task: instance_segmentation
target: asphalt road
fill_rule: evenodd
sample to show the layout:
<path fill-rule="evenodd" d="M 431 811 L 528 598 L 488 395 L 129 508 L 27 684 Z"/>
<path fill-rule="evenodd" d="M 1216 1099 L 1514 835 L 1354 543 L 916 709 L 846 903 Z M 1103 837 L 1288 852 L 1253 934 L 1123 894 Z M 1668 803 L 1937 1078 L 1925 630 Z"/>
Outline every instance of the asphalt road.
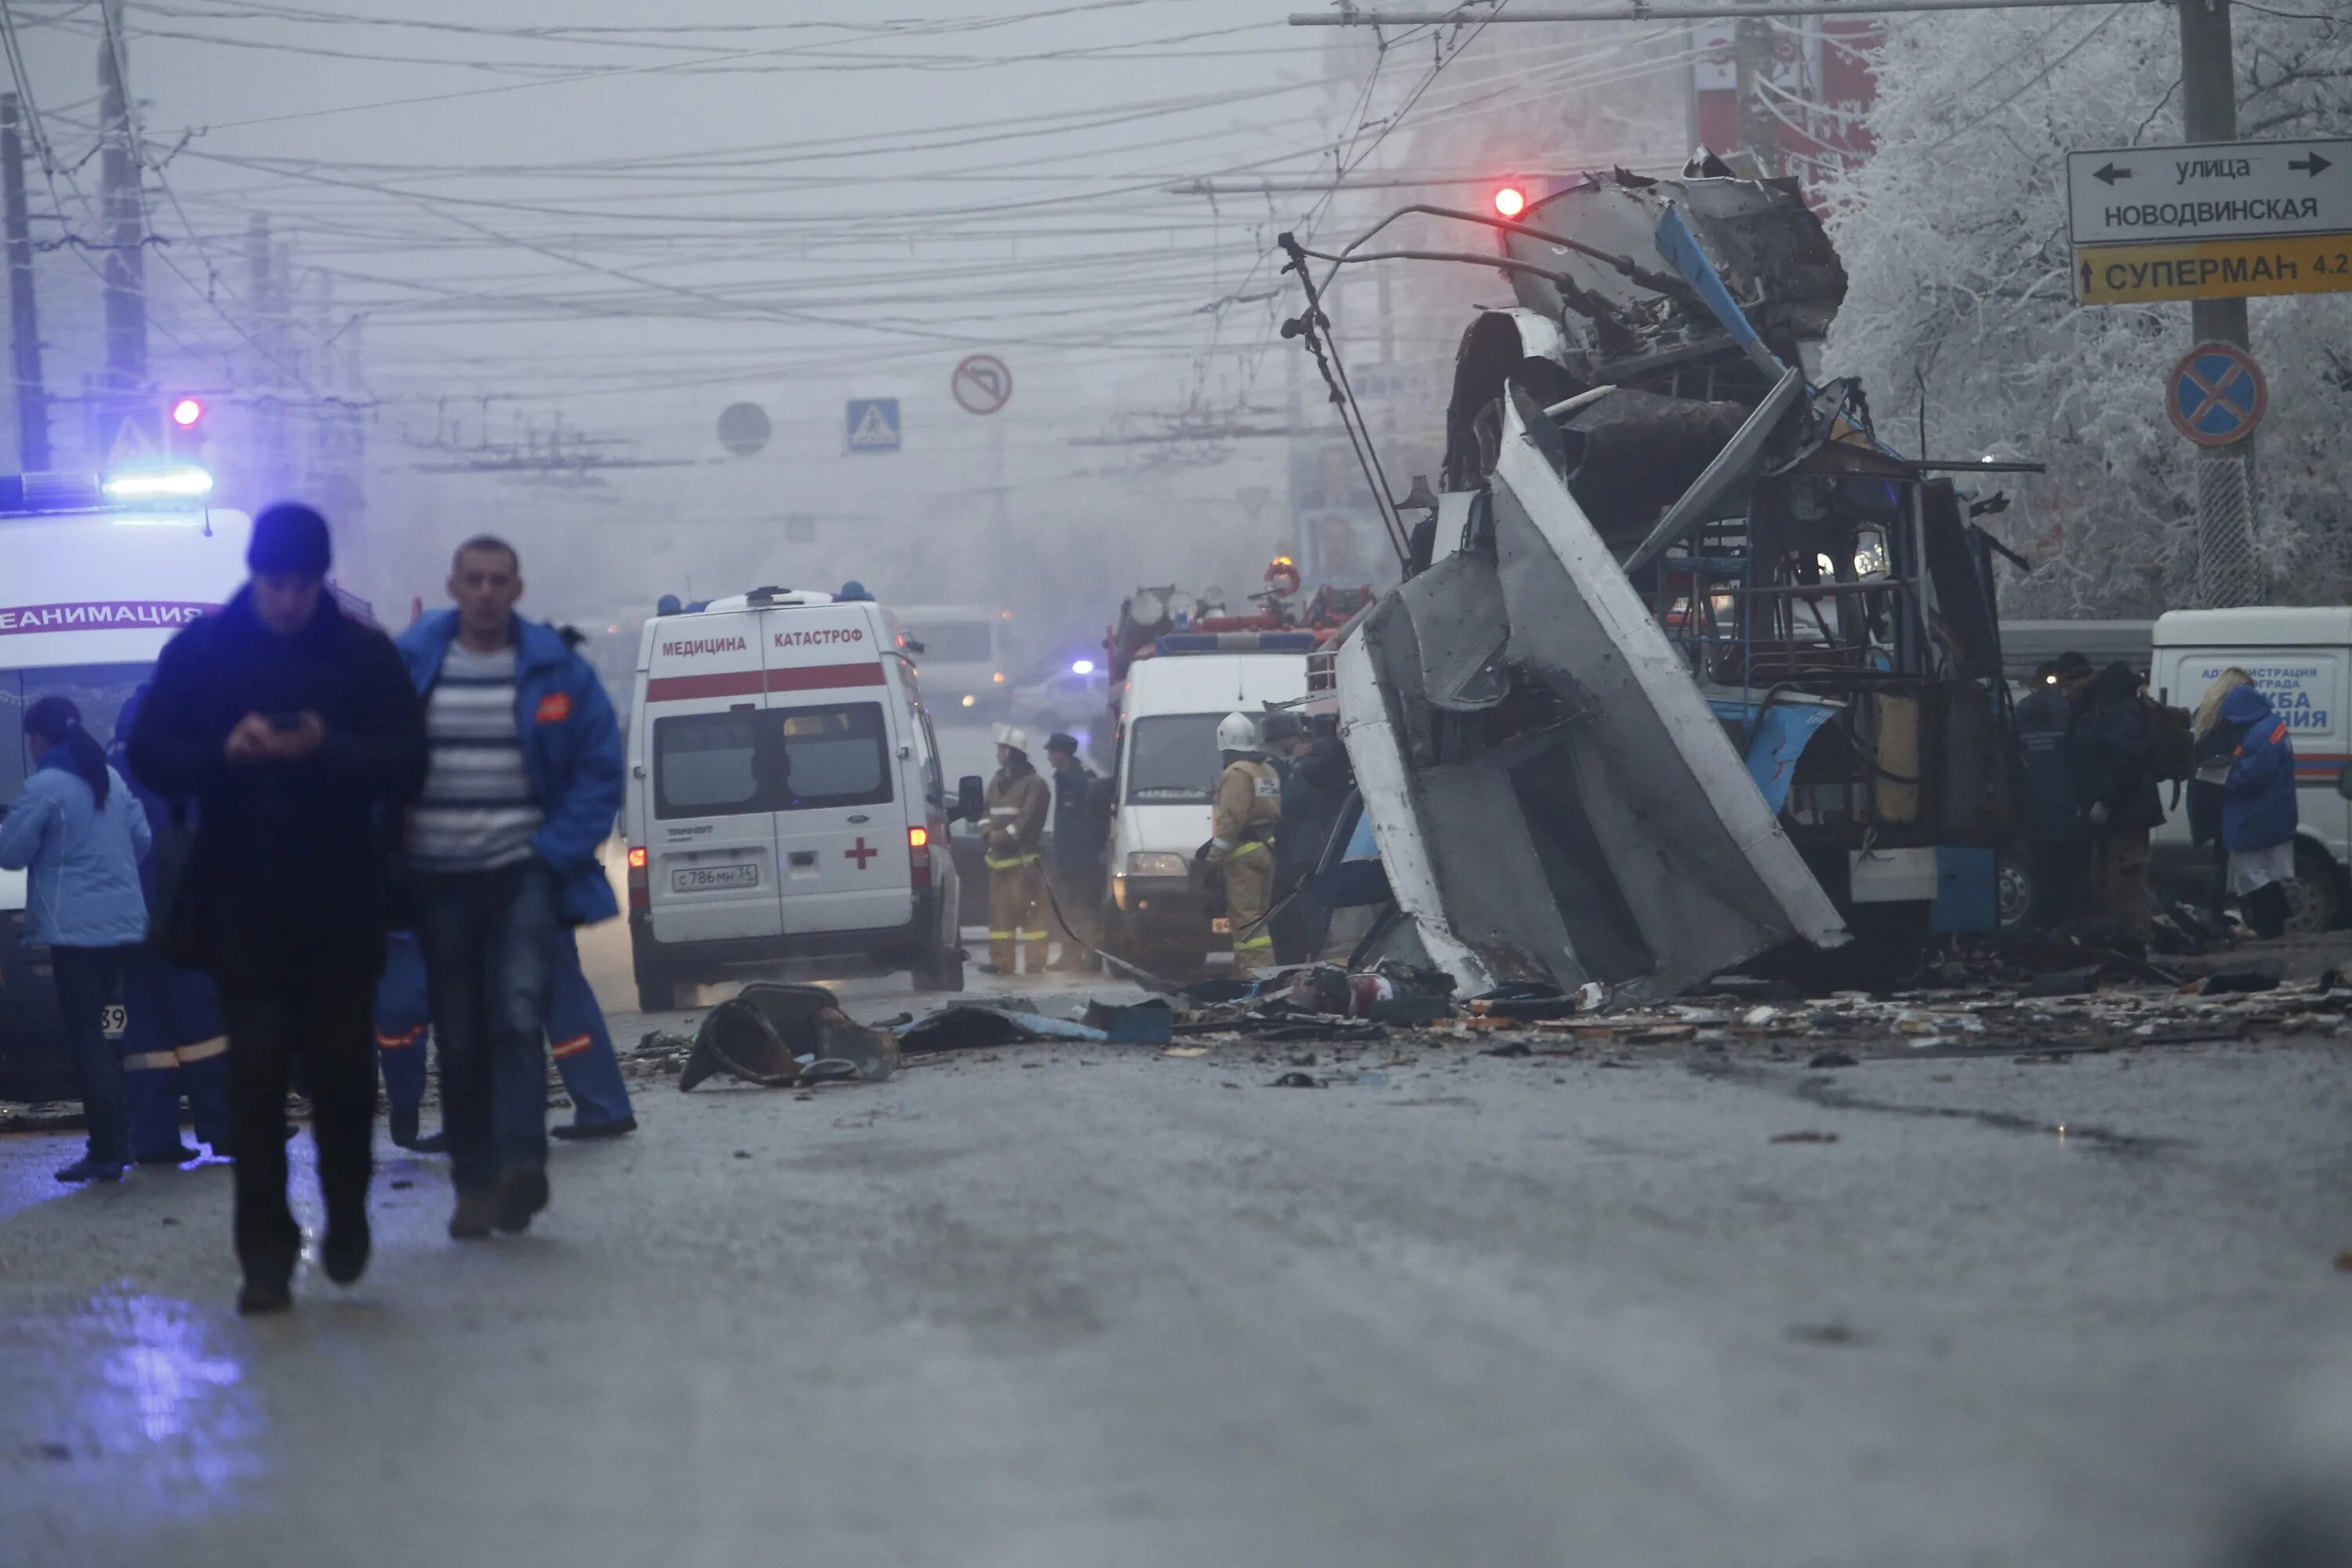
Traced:
<path fill-rule="evenodd" d="M 0 1564 L 397 1564 L 1184 1566 L 2130 1564 L 2326 1562 L 2226 1549 L 2278 1497 L 2352 1498 L 2352 1061 L 2338 1040 L 2077 1057 L 2063 1064 L 1878 1061 L 1850 1069 L 1492 1059 L 1467 1045 L 1316 1061 L 1327 1088 L 1275 1089 L 1282 1052 L 1033 1047 L 915 1067 L 892 1082 L 815 1094 L 644 1086 L 635 1139 L 556 1152 L 553 1207 L 525 1238 L 452 1245 L 439 1163 L 387 1156 L 378 1181 L 376 1267 L 348 1293 L 303 1267 L 294 1315 L 250 1323 L 233 1315 L 225 1166 L 139 1173 L 119 1189 L 62 1193 L 47 1178 L 68 1138 L 0 1139 Z M 870 982 L 849 989 L 866 1016 L 904 999 Z"/>

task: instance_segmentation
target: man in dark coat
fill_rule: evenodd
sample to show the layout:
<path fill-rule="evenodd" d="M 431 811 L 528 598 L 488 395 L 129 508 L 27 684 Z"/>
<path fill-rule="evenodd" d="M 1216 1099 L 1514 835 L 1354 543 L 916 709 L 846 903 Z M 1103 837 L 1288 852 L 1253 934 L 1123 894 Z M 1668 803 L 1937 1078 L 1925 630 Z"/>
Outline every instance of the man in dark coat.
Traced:
<path fill-rule="evenodd" d="M 209 972 L 219 989 L 228 1035 L 230 1139 L 236 1161 L 235 1242 L 245 1278 L 238 1308 L 249 1313 L 286 1309 L 301 1237 L 287 1204 L 284 1105 L 294 1060 L 303 1062 L 328 1226 L 320 1259 L 330 1279 L 348 1285 L 363 1271 L 371 1245 L 365 1208 L 376 1084 L 371 1009 L 385 942 L 385 892 L 379 813 L 421 786 L 425 757 L 422 707 L 390 640 L 344 614 L 324 585 L 331 552 L 326 521 L 309 508 L 281 503 L 257 518 L 247 559 L 253 576 L 226 607 L 184 629 L 165 647 L 129 740 L 129 761 L 142 784 L 164 798 L 195 803 L 195 839 L 173 906 L 157 916 L 172 957 Z"/>
<path fill-rule="evenodd" d="M 1051 968 L 1080 972 L 1095 967 L 1089 952 L 1098 942 L 1097 910 L 1104 880 L 1102 861 L 1107 830 L 1101 781 L 1080 761 L 1078 742 L 1070 734 L 1056 732 L 1045 742 L 1053 795 L 1052 830 L 1047 863 L 1062 949 Z"/>
<path fill-rule="evenodd" d="M 2081 796 L 2074 708 L 2065 687 L 2089 674 L 2088 660 L 2072 652 L 2037 669 L 2034 688 L 2015 704 L 2015 736 L 2019 769 L 2017 832 L 2031 858 L 2033 884 L 2033 918 L 2038 924 L 2053 925 L 2074 912 L 2091 856 L 2090 831 Z"/>
<path fill-rule="evenodd" d="M 2077 731 L 2078 757 L 2082 765 L 2084 813 L 2092 830 L 2092 874 L 2102 920 L 2127 939 L 2143 939 L 2151 920 L 2148 867 L 2148 834 L 2166 818 L 2152 758 L 2153 739 L 2137 674 L 2126 662 L 2116 661 L 2103 668 L 2091 683 Z"/>
<path fill-rule="evenodd" d="M 1344 747 L 1336 735 L 1318 735 L 1310 722 L 1298 715 L 1278 712 L 1268 716 L 1265 728 L 1269 752 L 1283 778 L 1282 819 L 1277 843 L 1275 897 L 1288 901 L 1268 922 L 1275 939 L 1276 962 L 1286 965 L 1307 962 L 1318 954 L 1330 918 L 1329 910 L 1299 889 L 1313 874 L 1352 779 Z"/>

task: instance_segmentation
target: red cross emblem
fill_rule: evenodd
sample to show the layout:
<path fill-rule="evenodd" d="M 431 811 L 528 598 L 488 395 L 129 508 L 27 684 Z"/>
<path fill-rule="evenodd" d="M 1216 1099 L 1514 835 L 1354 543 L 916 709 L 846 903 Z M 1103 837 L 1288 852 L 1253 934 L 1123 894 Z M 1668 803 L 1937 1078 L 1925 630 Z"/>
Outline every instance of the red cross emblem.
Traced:
<path fill-rule="evenodd" d="M 861 872 L 866 868 L 867 862 L 880 853 L 879 849 L 866 846 L 861 834 L 853 849 L 844 851 L 845 858 L 855 858 Z"/>

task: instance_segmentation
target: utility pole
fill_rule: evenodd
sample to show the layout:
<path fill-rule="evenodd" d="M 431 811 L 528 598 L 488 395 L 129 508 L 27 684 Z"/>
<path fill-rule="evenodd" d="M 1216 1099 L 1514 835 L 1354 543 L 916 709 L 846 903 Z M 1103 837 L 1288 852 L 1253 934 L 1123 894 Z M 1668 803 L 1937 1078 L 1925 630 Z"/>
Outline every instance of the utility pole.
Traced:
<path fill-rule="evenodd" d="M 253 447 L 254 473 L 257 489 L 270 500 L 283 495 L 289 476 L 284 383 L 278 365 L 281 334 L 278 329 L 281 311 L 275 252 L 268 218 L 257 214 L 249 219 L 246 245 L 247 310 L 251 320 L 250 337 L 256 347 L 255 384 L 263 389 L 256 402 Z"/>
<path fill-rule="evenodd" d="M 1779 122 L 1765 100 L 1775 49 L 1774 23 L 1768 16 L 1741 16 L 1735 24 L 1735 121 L 1738 146 L 1751 154 L 1762 177 L 1770 178 L 1780 173 Z"/>
<path fill-rule="evenodd" d="M 1015 575 L 1010 558 L 1009 526 L 1009 495 L 1006 476 L 1004 423 L 1001 418 L 990 420 L 992 466 L 990 548 L 994 597 L 991 611 L 999 613 L 1009 604 Z"/>
<path fill-rule="evenodd" d="M 2195 462 L 2199 559 L 2198 595 L 2204 607 L 2228 607 L 2259 602 L 2264 591 L 2254 551 L 2255 437 L 2251 435 L 2227 447 L 2200 448 Z M 2189 142 L 2237 141 L 2231 17 L 2229 0 L 2177 0 L 2180 35 L 2184 137 Z M 2192 344 L 2216 341 L 2250 349 L 2247 301 L 2233 299 L 2192 301 Z"/>
<path fill-rule="evenodd" d="M 141 172 L 124 73 L 127 52 L 121 19 L 121 0 L 103 0 L 99 63 L 101 106 L 101 192 L 107 238 L 103 270 L 106 362 L 101 444 L 116 441 L 126 421 L 154 418 L 149 395 L 143 268 L 145 229 Z M 152 441 L 161 441 L 159 427 L 148 433 Z"/>
<path fill-rule="evenodd" d="M 5 195 L 5 238 L 9 283 L 18 465 L 22 471 L 45 471 L 51 466 L 47 405 L 35 297 L 22 138 L 19 130 L 19 100 L 14 93 L 0 96 L 0 195 Z"/>

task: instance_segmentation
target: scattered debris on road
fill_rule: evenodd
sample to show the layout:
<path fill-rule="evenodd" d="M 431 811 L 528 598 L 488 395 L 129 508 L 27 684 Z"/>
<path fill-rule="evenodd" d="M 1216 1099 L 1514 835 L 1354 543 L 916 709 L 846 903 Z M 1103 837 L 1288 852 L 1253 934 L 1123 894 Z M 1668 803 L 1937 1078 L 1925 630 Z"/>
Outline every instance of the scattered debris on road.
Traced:
<path fill-rule="evenodd" d="M 834 993 L 824 986 L 760 983 L 746 986 L 740 994 L 713 1007 L 703 1020 L 677 1087 L 686 1091 L 720 1072 L 762 1087 L 798 1087 L 812 1083 L 840 1080 L 881 1081 L 898 1070 L 900 1042 L 890 1031 L 857 1024 L 842 1012 Z"/>

